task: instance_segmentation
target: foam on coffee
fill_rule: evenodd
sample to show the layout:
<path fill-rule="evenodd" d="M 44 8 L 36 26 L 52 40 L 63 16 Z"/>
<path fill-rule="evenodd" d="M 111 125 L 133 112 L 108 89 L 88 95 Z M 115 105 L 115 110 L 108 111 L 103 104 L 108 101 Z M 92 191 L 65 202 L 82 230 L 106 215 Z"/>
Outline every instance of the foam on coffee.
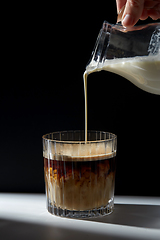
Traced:
<path fill-rule="evenodd" d="M 54 160 L 65 161 L 93 161 L 107 159 L 115 156 L 116 154 L 116 149 L 113 149 L 112 142 L 107 142 L 103 141 L 99 143 L 95 142 L 89 143 L 90 142 L 78 144 L 67 144 L 50 142 L 43 151 L 43 156 L 48 159 Z"/>

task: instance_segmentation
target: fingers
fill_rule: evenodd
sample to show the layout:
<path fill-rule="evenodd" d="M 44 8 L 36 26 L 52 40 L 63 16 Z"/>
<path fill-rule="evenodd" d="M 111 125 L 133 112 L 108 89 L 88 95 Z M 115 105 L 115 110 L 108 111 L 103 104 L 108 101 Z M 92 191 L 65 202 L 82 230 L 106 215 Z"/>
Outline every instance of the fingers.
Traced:
<path fill-rule="evenodd" d="M 144 8 L 141 16 L 140 19 L 143 20 L 148 19 L 146 18 L 150 17 L 154 20 L 156 20 L 160 18 L 160 0 L 156 1 L 147 0 L 144 4 Z"/>
<path fill-rule="evenodd" d="M 146 20 L 148 17 L 148 10 L 147 9 L 143 9 L 142 15 L 141 15 L 140 19 L 142 20 Z"/>
<path fill-rule="evenodd" d="M 160 18 L 160 0 L 116 0 L 117 5 L 117 9 L 118 15 L 117 22 L 122 21 L 122 24 L 126 27 L 130 27 L 135 25 L 139 19 L 144 20 L 148 18 L 149 16 L 154 20 L 156 20 Z"/>
<path fill-rule="evenodd" d="M 144 4 L 144 0 L 128 0 L 126 4 L 126 5 L 122 18 L 122 24 L 126 27 L 130 27 L 135 25 L 136 23 L 140 18 L 143 12 Z"/>
<path fill-rule="evenodd" d="M 158 9 L 152 9 L 148 10 L 148 16 L 149 16 L 154 20 L 156 20 L 160 18 L 160 9 L 156 8 Z"/>
<path fill-rule="evenodd" d="M 160 5 L 160 0 L 146 0 L 144 3 L 144 9 L 151 9 L 156 8 L 159 3 Z"/>
<path fill-rule="evenodd" d="M 160 0 L 146 0 L 144 3 L 144 9 L 142 14 L 140 18 L 142 20 L 143 20 L 150 16 L 153 20 L 156 20 L 160 18 Z"/>
<path fill-rule="evenodd" d="M 126 4 L 127 0 L 116 0 L 117 8 L 117 13 L 121 10 L 124 5 Z"/>
<path fill-rule="evenodd" d="M 154 1 L 155 2 L 154 6 L 152 2 L 152 6 L 147 4 L 146 6 L 145 4 L 145 8 L 148 8 L 148 16 L 149 16 L 154 20 L 156 20 L 160 18 L 160 0 Z"/>

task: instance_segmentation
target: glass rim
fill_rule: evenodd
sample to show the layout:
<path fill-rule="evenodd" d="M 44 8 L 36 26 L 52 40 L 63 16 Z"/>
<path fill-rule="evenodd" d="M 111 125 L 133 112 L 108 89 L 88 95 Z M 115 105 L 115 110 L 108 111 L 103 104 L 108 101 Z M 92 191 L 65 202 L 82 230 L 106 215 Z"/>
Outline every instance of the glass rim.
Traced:
<path fill-rule="evenodd" d="M 87 143 L 85 140 L 81 141 L 83 140 L 76 141 L 78 140 L 62 140 L 52 139 L 46 136 L 49 135 L 55 134 L 72 133 L 85 133 L 85 131 L 83 130 L 64 130 L 66 131 L 61 131 L 51 132 L 43 135 L 42 138 L 44 140 L 50 141 L 51 142 L 71 144 L 71 143 L 74 144 L 83 144 L 88 143 L 86 144 L 93 143 L 99 143 L 112 141 L 117 139 L 117 135 L 113 133 L 109 132 L 102 131 L 98 130 L 89 130 L 88 129 L 87 134 L 90 133 L 94 133 L 98 132 L 97 133 L 105 134 L 109 134 L 113 137 L 99 140 L 87 140 Z"/>

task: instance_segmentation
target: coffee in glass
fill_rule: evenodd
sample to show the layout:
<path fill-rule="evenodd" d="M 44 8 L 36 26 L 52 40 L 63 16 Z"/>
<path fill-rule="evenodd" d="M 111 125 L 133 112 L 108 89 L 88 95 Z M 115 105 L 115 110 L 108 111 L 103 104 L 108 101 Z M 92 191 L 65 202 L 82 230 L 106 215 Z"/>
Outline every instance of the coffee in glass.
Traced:
<path fill-rule="evenodd" d="M 54 133 L 43 135 L 43 145 L 44 167 L 48 211 L 55 215 L 66 217 L 79 218 L 91 217 L 105 215 L 109 214 L 113 211 L 114 201 L 115 164 L 117 140 L 116 135 L 106 132 L 88 131 L 88 141 L 84 142 L 84 131 L 68 131 L 64 132 Z"/>

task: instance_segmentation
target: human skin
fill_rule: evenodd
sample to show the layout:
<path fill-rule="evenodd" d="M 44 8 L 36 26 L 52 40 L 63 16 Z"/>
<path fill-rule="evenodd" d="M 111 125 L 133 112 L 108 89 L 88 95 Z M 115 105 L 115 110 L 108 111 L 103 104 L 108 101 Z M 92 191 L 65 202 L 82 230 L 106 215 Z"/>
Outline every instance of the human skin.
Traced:
<path fill-rule="evenodd" d="M 124 11 L 122 18 L 122 24 L 126 27 L 130 27 L 135 25 L 139 19 L 144 20 L 150 17 L 154 20 L 156 20 L 160 18 L 160 0 L 116 0 L 117 8 L 117 12 L 119 12 L 125 4 L 126 5 Z"/>

